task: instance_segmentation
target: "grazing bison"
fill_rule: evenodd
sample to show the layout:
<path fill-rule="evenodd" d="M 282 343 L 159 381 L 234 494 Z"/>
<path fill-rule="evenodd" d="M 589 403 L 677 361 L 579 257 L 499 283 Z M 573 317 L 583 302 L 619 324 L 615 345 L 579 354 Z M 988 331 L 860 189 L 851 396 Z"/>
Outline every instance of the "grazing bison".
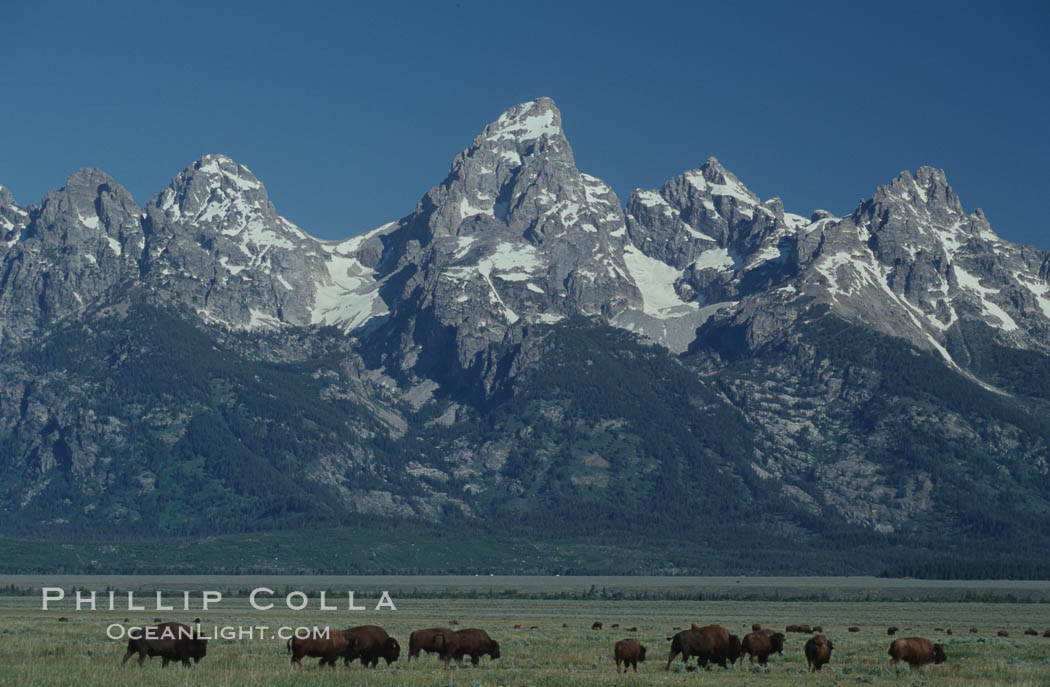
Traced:
<path fill-rule="evenodd" d="M 602 623 L 597 621 L 592 624 L 591 629 L 592 630 L 601 630 L 602 628 Z"/>
<path fill-rule="evenodd" d="M 1002 637 L 1008 637 L 1010 633 L 1006 630 L 1000 630 L 997 632 L 997 636 Z"/>
<path fill-rule="evenodd" d="M 978 628 L 974 627 L 970 627 L 969 630 L 970 633 L 976 633 L 978 632 Z"/>
<path fill-rule="evenodd" d="M 343 632 L 333 632 L 325 636 L 321 635 L 304 638 L 294 637 L 286 642 L 287 651 L 291 654 L 291 664 L 295 667 L 301 667 L 301 659 L 305 656 L 320 658 L 319 668 L 327 664 L 334 669 L 336 660 L 345 654 L 354 639 L 347 638 Z"/>
<path fill-rule="evenodd" d="M 754 662 L 757 657 L 760 665 L 766 665 L 770 653 L 782 653 L 785 635 L 778 632 L 758 631 L 746 634 L 741 643 L 742 655 L 748 655 L 750 664 Z"/>
<path fill-rule="evenodd" d="M 1025 630 L 1024 634 L 1034 636 L 1038 635 L 1038 632 L 1033 628 L 1029 628 Z"/>
<path fill-rule="evenodd" d="M 166 622 L 154 627 L 143 628 L 129 639 L 126 652 L 123 658 L 123 666 L 134 653 L 139 653 L 138 663 L 141 667 L 147 657 L 161 656 L 163 660 L 162 667 L 166 667 L 171 660 L 181 661 L 184 666 L 190 667 L 190 659 L 197 663 L 206 655 L 207 639 L 199 638 L 191 627 L 175 622 Z"/>
<path fill-rule="evenodd" d="M 804 651 L 809 667 L 811 673 L 815 671 L 820 671 L 823 665 L 829 663 L 833 646 L 832 642 L 826 638 L 824 634 L 818 634 L 808 640 L 804 647 Z"/>
<path fill-rule="evenodd" d="M 69 622 L 69 618 L 67 617 L 60 617 L 59 619 L 58 617 L 58 622 Z"/>
<path fill-rule="evenodd" d="M 637 626 L 633 626 L 635 627 L 627 628 L 626 631 L 629 632 L 637 632 L 638 630 Z"/>
<path fill-rule="evenodd" d="M 890 626 L 892 627 L 887 628 L 887 635 L 895 635 L 898 630 L 899 632 L 899 628 L 895 626 Z"/>
<path fill-rule="evenodd" d="M 730 663 L 735 665 L 738 659 L 740 659 L 743 655 L 740 638 L 734 634 L 730 634 L 730 645 L 727 654 L 727 658 Z"/>
<path fill-rule="evenodd" d="M 488 654 L 492 660 L 500 659 L 500 648 L 498 642 L 491 639 L 483 629 L 470 628 L 454 631 L 452 640 L 447 644 L 446 652 L 442 657 L 447 665 L 450 658 L 454 658 L 459 664 L 465 655 L 471 655 L 472 666 L 478 666 L 481 655 Z"/>
<path fill-rule="evenodd" d="M 894 640 L 891 644 L 888 652 L 891 657 L 890 665 L 895 667 L 900 660 L 907 662 L 913 668 L 923 666 L 930 663 L 941 664 L 947 659 L 941 645 L 920 637 L 908 637 Z"/>
<path fill-rule="evenodd" d="M 646 654 L 646 648 L 635 639 L 630 638 L 617 641 L 614 647 L 614 656 L 617 667 L 617 672 L 620 672 L 621 663 L 623 663 L 623 672 L 627 673 L 629 667 L 633 667 L 635 672 L 637 672 L 637 662 L 645 662 Z"/>
<path fill-rule="evenodd" d="M 816 626 L 813 626 L 811 631 L 814 633 L 822 633 L 823 631 L 823 627 L 819 625 L 814 625 Z"/>
<path fill-rule="evenodd" d="M 785 628 L 785 632 L 792 632 L 805 634 L 809 634 L 812 632 L 812 628 L 808 625 L 802 624 L 793 624 L 795 625 L 790 625 Z"/>
<path fill-rule="evenodd" d="M 860 631 L 860 628 L 856 626 L 851 626 L 847 628 L 847 631 L 851 633 L 855 633 Z"/>
<path fill-rule="evenodd" d="M 727 669 L 727 660 L 731 652 L 731 641 L 729 631 L 718 625 L 710 625 L 702 627 L 697 627 L 679 632 L 669 639 L 672 643 L 669 657 L 665 670 L 669 670 L 671 664 L 676 656 L 681 654 L 683 662 L 687 664 L 690 657 L 697 656 L 699 666 L 708 668 L 708 662 L 716 663 L 722 667 Z"/>
<path fill-rule="evenodd" d="M 408 663 L 414 658 L 418 659 L 421 651 L 429 653 L 436 653 L 440 655 L 444 653 L 450 636 L 455 631 L 451 629 L 438 627 L 413 631 L 410 635 L 409 646 Z"/>
<path fill-rule="evenodd" d="M 400 646 L 396 639 L 390 637 L 383 628 L 375 625 L 363 625 L 350 628 L 343 631 L 348 641 L 348 646 L 343 654 L 344 662 L 346 666 L 356 659 L 360 659 L 361 664 L 368 667 L 375 668 L 380 658 L 384 658 L 388 665 L 398 659 L 400 654 Z"/>
<path fill-rule="evenodd" d="M 615 623 L 611 625 L 611 629 L 616 629 L 620 627 L 621 626 L 617 623 Z"/>

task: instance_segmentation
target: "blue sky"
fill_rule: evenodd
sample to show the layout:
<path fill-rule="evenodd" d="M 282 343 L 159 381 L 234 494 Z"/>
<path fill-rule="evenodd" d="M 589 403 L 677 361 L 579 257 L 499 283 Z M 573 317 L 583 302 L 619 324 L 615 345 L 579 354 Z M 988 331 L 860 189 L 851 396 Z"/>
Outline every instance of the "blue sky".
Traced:
<path fill-rule="evenodd" d="M 490 121 L 515 103 L 546 95 L 558 102 L 579 169 L 609 181 L 624 202 L 634 187 L 652 188 L 715 155 L 763 199 L 779 194 L 788 210 L 808 215 L 817 206 L 845 214 L 900 171 L 927 164 L 943 168 L 968 211 L 982 206 L 1000 236 L 1050 249 L 1047 216 L 1050 196 L 1050 3 L 853 2 L 532 2 L 320 3 L 185 1 L 176 3 L 56 2 L 0 2 L 4 27 L 0 47 L 0 179 L 23 205 L 33 204 L 79 167 L 102 167 L 144 204 L 183 168 L 205 153 L 225 153 L 256 172 L 280 213 L 320 238 L 344 238 L 408 214 L 424 191 L 443 180 L 452 158 Z"/>

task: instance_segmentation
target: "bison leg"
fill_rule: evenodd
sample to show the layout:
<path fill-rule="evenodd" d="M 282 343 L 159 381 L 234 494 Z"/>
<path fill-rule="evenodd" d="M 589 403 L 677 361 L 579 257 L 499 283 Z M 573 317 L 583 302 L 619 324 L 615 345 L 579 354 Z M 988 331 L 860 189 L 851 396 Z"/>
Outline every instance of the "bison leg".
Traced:
<path fill-rule="evenodd" d="M 471 654 L 471 661 L 473 666 L 476 667 L 479 665 L 480 658 L 480 654 Z"/>
<path fill-rule="evenodd" d="M 129 649 L 124 656 L 121 664 L 122 666 L 126 665 L 126 664 L 129 659 L 135 652 Z"/>
<path fill-rule="evenodd" d="M 632 660 L 632 665 L 635 673 L 636 672 L 637 674 L 637 660 Z M 626 669 L 626 665 L 625 668 L 625 673 L 627 672 Z"/>
<path fill-rule="evenodd" d="M 671 664 L 678 654 L 679 653 L 676 649 L 672 648 L 666 665 L 665 670 L 669 670 Z"/>
<path fill-rule="evenodd" d="M 167 656 L 163 656 L 162 659 L 162 667 L 167 667 L 168 663 L 169 663 L 169 659 Z"/>

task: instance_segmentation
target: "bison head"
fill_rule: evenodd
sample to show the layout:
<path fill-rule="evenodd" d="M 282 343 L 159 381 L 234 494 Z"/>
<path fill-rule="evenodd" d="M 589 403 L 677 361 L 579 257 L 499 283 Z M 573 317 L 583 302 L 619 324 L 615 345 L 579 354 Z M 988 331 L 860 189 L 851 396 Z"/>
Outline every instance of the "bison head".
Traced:
<path fill-rule="evenodd" d="M 202 658 L 206 656 L 207 644 L 208 639 L 198 639 L 200 638 L 190 640 L 190 644 L 189 655 L 193 658 L 195 663 L 199 663 Z"/>
<path fill-rule="evenodd" d="M 639 661 L 644 662 L 646 658 L 646 649 L 644 645 L 639 645 Z"/>
<path fill-rule="evenodd" d="M 940 664 L 946 662 L 946 656 L 944 651 L 942 645 L 938 644 L 933 644 L 933 660 L 935 664 Z"/>
<path fill-rule="evenodd" d="M 499 643 L 493 639 L 490 649 L 489 654 L 492 660 L 498 659 L 500 656 L 500 650 Z"/>
<path fill-rule="evenodd" d="M 400 654 L 400 646 L 396 639 L 391 637 L 387 640 L 383 655 L 388 665 L 398 659 Z"/>
<path fill-rule="evenodd" d="M 784 646 L 784 642 L 786 638 L 784 634 L 779 632 L 774 633 L 769 636 L 772 652 L 782 654 Z"/>

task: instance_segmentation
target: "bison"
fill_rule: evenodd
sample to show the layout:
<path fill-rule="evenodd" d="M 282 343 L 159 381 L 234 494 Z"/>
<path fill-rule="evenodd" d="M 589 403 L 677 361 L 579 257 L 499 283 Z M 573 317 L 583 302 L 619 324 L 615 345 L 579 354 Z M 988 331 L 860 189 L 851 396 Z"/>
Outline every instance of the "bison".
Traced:
<path fill-rule="evenodd" d="M 1029 628 L 1025 630 L 1024 634 L 1034 636 L 1038 635 L 1038 632 L 1033 628 Z"/>
<path fill-rule="evenodd" d="M 741 643 L 741 649 L 742 655 L 749 655 L 749 663 L 753 663 L 757 657 L 760 665 L 766 665 L 770 653 L 782 653 L 785 635 L 779 632 L 763 631 L 747 633 Z"/>
<path fill-rule="evenodd" d="M 762 630 L 762 626 L 758 623 L 754 623 L 751 627 L 752 631 L 756 632 Z"/>
<path fill-rule="evenodd" d="M 602 629 L 602 623 L 597 621 L 592 624 L 591 629 L 597 631 Z"/>
<path fill-rule="evenodd" d="M 400 646 L 396 639 L 390 637 L 383 628 L 375 625 L 364 625 L 349 628 L 343 632 L 348 641 L 347 649 L 343 652 L 344 665 L 348 666 L 354 659 L 360 659 L 361 664 L 368 667 L 375 668 L 380 658 L 384 658 L 388 665 L 398 659 L 400 654 Z"/>
<path fill-rule="evenodd" d="M 191 657 L 196 664 L 206 655 L 207 639 L 200 638 L 190 626 L 175 622 L 166 622 L 154 627 L 143 628 L 132 637 L 129 631 L 129 639 L 126 652 L 123 658 L 122 665 L 126 664 L 129 658 L 135 653 L 139 654 L 138 664 L 142 666 L 146 657 L 161 656 L 163 660 L 162 667 L 166 667 L 171 660 L 181 661 L 184 666 L 189 667 Z"/>
<path fill-rule="evenodd" d="M 637 672 L 637 662 L 645 662 L 646 654 L 646 648 L 633 638 L 628 638 L 616 642 L 614 649 L 614 656 L 617 667 L 617 671 L 619 674 L 621 663 L 623 664 L 623 672 L 627 673 L 629 667 L 633 667 L 635 672 Z"/>
<path fill-rule="evenodd" d="M 730 663 L 735 665 L 738 659 L 740 659 L 743 655 L 740 637 L 734 634 L 730 634 L 730 643 L 727 655 L 727 659 Z"/>
<path fill-rule="evenodd" d="M 857 626 L 851 626 L 847 628 L 847 631 L 851 633 L 856 633 L 860 631 L 860 628 Z"/>
<path fill-rule="evenodd" d="M 491 639 L 485 630 L 474 628 L 469 628 L 455 631 L 452 639 L 448 644 L 442 657 L 447 665 L 450 658 L 454 658 L 457 662 L 462 662 L 462 658 L 466 655 L 471 655 L 472 666 L 478 666 L 481 655 L 488 654 L 493 661 L 501 657 L 499 643 Z"/>
<path fill-rule="evenodd" d="M 1042 636 L 1045 638 L 1050 638 L 1050 629 L 1046 629 L 1048 630 L 1045 630 Z"/>
<path fill-rule="evenodd" d="M 923 666 L 930 663 L 941 664 L 947 659 L 941 645 L 920 637 L 908 637 L 894 640 L 891 644 L 888 652 L 891 657 L 890 666 L 896 666 L 901 659 L 906 662 L 913 668 Z"/>
<path fill-rule="evenodd" d="M 1006 630 L 1000 630 L 997 632 L 997 636 L 1002 637 L 1009 637 L 1009 632 Z"/>
<path fill-rule="evenodd" d="M 304 656 L 317 657 L 321 659 L 317 667 L 322 667 L 327 664 L 334 669 L 336 660 L 347 652 L 352 642 L 356 643 L 356 639 L 348 638 L 342 631 L 303 638 L 295 637 L 286 641 L 287 649 L 290 654 L 293 667 L 301 667 L 301 660 Z"/>
<path fill-rule="evenodd" d="M 679 632 L 669 639 L 672 643 L 670 653 L 665 670 L 669 670 L 671 664 L 676 656 L 681 654 L 684 663 L 688 663 L 689 658 L 693 656 L 697 657 L 699 665 L 708 668 L 708 662 L 716 663 L 726 669 L 731 650 L 731 641 L 729 631 L 718 625 L 710 625 L 702 627 L 696 627 Z"/>
<path fill-rule="evenodd" d="M 899 631 L 899 628 L 895 626 L 892 626 L 887 628 L 887 635 L 891 636 L 897 634 L 895 633 Z"/>
<path fill-rule="evenodd" d="M 449 628 L 438 627 L 413 631 L 410 635 L 409 646 L 408 663 L 414 658 L 418 659 L 421 651 L 429 653 L 436 653 L 440 655 L 444 653 L 450 637 L 454 631 Z"/>
<path fill-rule="evenodd" d="M 832 642 L 826 638 L 824 634 L 817 634 L 806 642 L 804 647 L 804 651 L 808 664 L 811 673 L 815 671 L 820 671 L 823 665 L 829 663 L 833 646 Z"/>

